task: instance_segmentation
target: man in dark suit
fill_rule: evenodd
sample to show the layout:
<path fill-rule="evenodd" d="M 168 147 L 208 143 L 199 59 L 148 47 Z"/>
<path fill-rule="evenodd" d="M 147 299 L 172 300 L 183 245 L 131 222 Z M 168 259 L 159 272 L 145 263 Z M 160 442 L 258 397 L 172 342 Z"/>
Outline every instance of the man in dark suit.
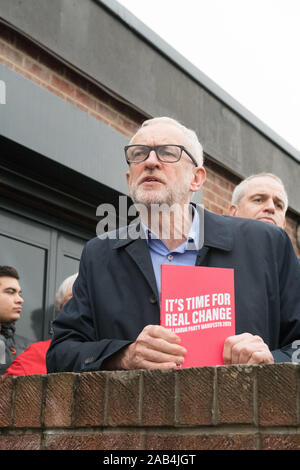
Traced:
<path fill-rule="evenodd" d="M 195 133 L 170 118 L 156 118 L 145 122 L 125 149 L 126 158 L 129 168 L 126 176 L 131 197 L 139 210 L 141 219 L 139 223 L 93 239 L 87 243 L 83 251 L 78 277 L 73 287 L 73 296 L 54 323 L 54 335 L 47 357 L 47 372 L 70 371 L 93 371 L 103 369 L 174 368 L 183 363 L 186 352 L 176 334 L 160 326 L 159 294 L 160 290 L 160 265 L 168 263 L 214 267 L 233 268 L 235 273 L 235 294 L 236 334 L 225 341 L 223 355 L 225 364 L 253 364 L 291 361 L 294 341 L 300 338 L 300 267 L 288 236 L 280 228 L 247 219 L 220 216 L 203 210 L 200 206 L 191 204 L 192 195 L 199 190 L 205 182 L 206 174 L 203 165 L 203 151 Z M 164 216 L 171 207 L 172 211 L 167 224 Z"/>
<path fill-rule="evenodd" d="M 30 345 L 31 341 L 26 338 L 19 335 L 15 332 L 16 329 L 15 324 L 19 319 L 21 315 L 24 300 L 23 300 L 21 287 L 19 281 L 19 275 L 16 269 L 10 266 L 0 266 L 0 375 L 3 375 L 14 359 Z"/>

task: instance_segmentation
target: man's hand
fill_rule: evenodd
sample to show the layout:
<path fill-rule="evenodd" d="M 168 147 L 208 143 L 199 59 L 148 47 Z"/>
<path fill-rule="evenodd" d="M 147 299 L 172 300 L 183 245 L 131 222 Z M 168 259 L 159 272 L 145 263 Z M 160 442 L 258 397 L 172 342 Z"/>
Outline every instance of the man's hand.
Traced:
<path fill-rule="evenodd" d="M 245 333 L 229 337 L 225 340 L 223 352 L 224 365 L 235 364 L 270 364 L 274 363 L 274 359 L 268 347 L 260 337 L 249 333 Z"/>
<path fill-rule="evenodd" d="M 170 369 L 175 368 L 183 363 L 186 352 L 185 348 L 180 345 L 180 338 L 174 333 L 159 325 L 147 325 L 142 331 L 134 343 L 131 344 L 105 362 L 104 368 L 111 369 L 123 369 L 127 370 L 136 369 Z"/>

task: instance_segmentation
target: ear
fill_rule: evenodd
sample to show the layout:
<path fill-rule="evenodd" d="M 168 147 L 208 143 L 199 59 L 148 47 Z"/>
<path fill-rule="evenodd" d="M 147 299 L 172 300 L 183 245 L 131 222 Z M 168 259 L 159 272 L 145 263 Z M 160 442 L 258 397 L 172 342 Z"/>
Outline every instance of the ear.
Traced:
<path fill-rule="evenodd" d="M 126 173 L 126 178 L 127 186 L 129 187 L 130 173 L 128 170 Z"/>
<path fill-rule="evenodd" d="M 229 208 L 229 215 L 232 216 L 236 216 L 238 210 L 238 206 L 234 205 L 231 205 Z"/>
<path fill-rule="evenodd" d="M 196 192 L 200 190 L 206 180 L 206 172 L 204 168 L 205 167 L 196 167 L 194 170 L 194 174 L 190 189 L 192 192 Z"/>

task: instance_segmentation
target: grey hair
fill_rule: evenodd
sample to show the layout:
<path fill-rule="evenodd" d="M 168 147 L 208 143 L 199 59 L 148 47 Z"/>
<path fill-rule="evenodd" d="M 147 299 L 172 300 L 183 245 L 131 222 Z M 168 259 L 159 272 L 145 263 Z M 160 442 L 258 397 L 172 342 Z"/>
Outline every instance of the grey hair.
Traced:
<path fill-rule="evenodd" d="M 65 279 L 59 287 L 56 293 L 54 303 L 55 312 L 58 313 L 61 309 L 63 305 L 64 301 L 66 295 L 68 290 L 72 287 L 78 275 L 78 273 L 76 273 L 72 275 Z"/>
<path fill-rule="evenodd" d="M 283 188 L 284 196 L 285 211 L 287 210 L 288 206 L 288 196 L 282 181 L 279 177 L 271 173 L 257 173 L 259 174 L 254 174 L 241 181 L 235 188 L 232 194 L 232 197 L 231 204 L 234 205 L 238 206 L 240 203 L 246 192 L 247 186 L 248 186 L 248 182 L 256 178 L 263 177 L 268 177 L 272 178 L 278 182 L 282 187 Z"/>
<path fill-rule="evenodd" d="M 133 137 L 131 139 L 130 143 L 137 134 L 143 127 L 151 125 L 158 123 L 165 123 L 176 126 L 181 129 L 186 136 L 188 140 L 190 145 L 189 149 L 196 160 L 199 166 L 203 166 L 204 159 L 203 154 L 203 148 L 197 136 L 196 132 L 186 127 L 175 119 L 168 117 L 155 117 L 144 121 Z"/>

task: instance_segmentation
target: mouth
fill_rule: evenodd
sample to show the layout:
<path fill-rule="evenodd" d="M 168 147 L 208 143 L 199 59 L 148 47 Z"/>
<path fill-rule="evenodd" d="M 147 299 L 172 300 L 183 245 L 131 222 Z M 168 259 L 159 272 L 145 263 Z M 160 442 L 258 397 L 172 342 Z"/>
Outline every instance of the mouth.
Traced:
<path fill-rule="evenodd" d="M 259 218 L 260 221 L 262 221 L 273 224 L 273 225 L 277 225 L 275 221 L 271 218 L 265 217 Z"/>
<path fill-rule="evenodd" d="M 158 183 L 163 184 L 163 181 L 160 179 L 154 176 L 147 176 L 143 178 L 142 177 L 140 184 L 149 184 Z"/>

